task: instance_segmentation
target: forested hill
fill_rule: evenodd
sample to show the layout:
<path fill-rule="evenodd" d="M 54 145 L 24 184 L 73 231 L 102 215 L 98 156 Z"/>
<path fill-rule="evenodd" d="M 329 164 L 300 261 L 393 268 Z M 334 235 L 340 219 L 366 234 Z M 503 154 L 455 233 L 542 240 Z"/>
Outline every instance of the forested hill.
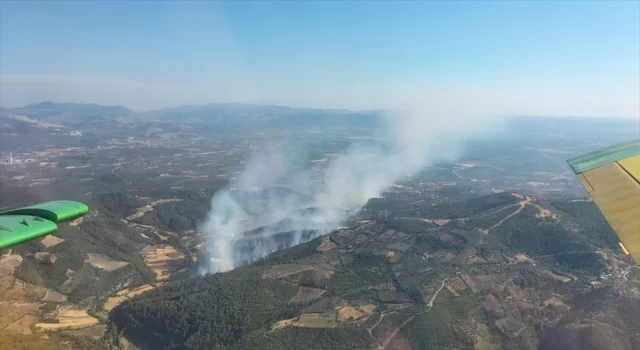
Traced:
<path fill-rule="evenodd" d="M 458 348 L 495 349 L 558 349 L 558 343 L 565 349 L 633 349 L 638 344 L 640 284 L 621 271 L 632 263 L 618 250 L 616 237 L 592 203 L 587 201 L 546 202 L 535 198 L 502 192 L 459 203 L 439 205 L 419 213 L 404 203 L 382 199 L 371 202 L 348 227 L 301 245 L 277 252 L 254 264 L 225 273 L 171 283 L 124 302 L 110 313 L 110 320 L 115 334 L 121 333 L 131 342 L 145 349 L 445 349 Z M 575 342 L 558 342 L 559 334 Z M 602 331 L 603 327 L 615 327 L 619 332 Z"/>

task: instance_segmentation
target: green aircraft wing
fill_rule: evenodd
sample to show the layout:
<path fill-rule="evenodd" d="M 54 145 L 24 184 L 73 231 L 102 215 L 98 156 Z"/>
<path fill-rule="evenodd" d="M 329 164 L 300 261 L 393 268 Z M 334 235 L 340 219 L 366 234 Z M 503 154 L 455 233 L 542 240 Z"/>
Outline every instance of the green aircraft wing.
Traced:
<path fill-rule="evenodd" d="M 640 263 L 640 139 L 611 146 L 567 160 L 569 164 L 587 192 L 618 236 L 620 240 L 619 244 L 624 253 L 632 256 L 636 263 Z"/>
<path fill-rule="evenodd" d="M 72 220 L 85 215 L 88 211 L 88 206 L 80 202 L 61 200 L 59 201 L 52 201 L 30 206 L 7 211 L 0 213 L 0 250 L 56 232 L 58 223 Z"/>

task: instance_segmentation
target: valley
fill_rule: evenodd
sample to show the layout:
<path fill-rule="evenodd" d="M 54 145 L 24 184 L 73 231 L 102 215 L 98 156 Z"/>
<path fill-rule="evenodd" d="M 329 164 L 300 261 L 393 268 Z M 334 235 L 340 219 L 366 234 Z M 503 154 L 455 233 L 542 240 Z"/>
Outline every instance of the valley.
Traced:
<path fill-rule="evenodd" d="M 0 252 L 0 330 L 4 341 L 36 342 L 41 348 L 111 349 L 135 346 L 144 349 L 301 349 L 453 349 L 578 349 L 585 344 L 606 344 L 597 349 L 637 349 L 640 281 L 631 271 L 632 261 L 620 251 L 616 236 L 564 164 L 565 159 L 604 144 L 629 137 L 628 126 L 567 119 L 563 137 L 556 136 L 558 123 L 539 118 L 515 118 L 501 137 L 469 139 L 456 162 L 438 162 L 396 181 L 337 225 L 297 231 L 298 219 L 313 218 L 319 207 L 304 207 L 308 196 L 293 173 L 304 170 L 310 184 L 320 183 L 334 160 L 354 142 L 371 142 L 376 117 L 342 112 L 215 106 L 211 110 L 185 111 L 179 123 L 172 121 L 167 111 L 132 116 L 99 112 L 96 120 L 42 115 L 35 106 L 0 116 L 3 151 L 11 149 L 12 164 L 0 164 L 0 211 L 58 198 L 87 202 L 91 212 L 81 219 L 61 226 L 56 234 Z M 216 237 L 202 226 L 210 214 L 213 196 L 225 190 L 249 204 L 253 211 L 233 218 L 243 234 L 233 242 L 245 254 L 232 271 L 208 274 L 212 256 L 206 248 Z M 238 188 L 247 164 L 272 140 L 286 140 L 291 147 L 305 151 L 286 169 L 295 169 L 270 187 Z M 262 214 L 269 199 L 281 197 L 302 206 L 270 223 Z M 220 112 L 258 119 L 253 128 L 203 116 Z M 264 258 L 253 259 L 252 253 L 272 238 L 277 242 Z M 346 119 L 329 127 L 328 120 Z M 283 159 L 269 159 L 270 163 L 279 165 Z M 326 121 L 315 121 L 324 113 Z"/>

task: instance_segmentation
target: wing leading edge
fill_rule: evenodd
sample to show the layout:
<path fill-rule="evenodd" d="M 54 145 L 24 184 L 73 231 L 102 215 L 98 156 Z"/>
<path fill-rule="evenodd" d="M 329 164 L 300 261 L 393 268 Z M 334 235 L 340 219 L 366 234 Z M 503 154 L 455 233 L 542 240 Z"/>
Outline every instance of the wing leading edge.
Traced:
<path fill-rule="evenodd" d="M 618 236 L 620 240 L 620 246 L 623 251 L 634 258 L 636 264 L 640 263 L 640 140 L 636 140 L 611 146 L 573 158 L 567 161 L 587 192 Z"/>
<path fill-rule="evenodd" d="M 57 223 L 69 221 L 84 215 L 88 212 L 88 207 L 83 203 L 72 201 L 51 201 L 32 206 L 12 210 L 0 213 L 0 250 L 56 232 L 57 228 Z"/>

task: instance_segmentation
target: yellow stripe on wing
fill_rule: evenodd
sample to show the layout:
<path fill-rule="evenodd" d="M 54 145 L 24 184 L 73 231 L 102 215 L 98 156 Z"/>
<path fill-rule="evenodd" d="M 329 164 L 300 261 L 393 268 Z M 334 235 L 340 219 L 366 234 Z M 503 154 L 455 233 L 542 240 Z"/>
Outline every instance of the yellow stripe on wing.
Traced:
<path fill-rule="evenodd" d="M 627 255 L 631 254 L 629 252 L 622 242 L 619 242 L 619 244 L 625 254 Z"/>

